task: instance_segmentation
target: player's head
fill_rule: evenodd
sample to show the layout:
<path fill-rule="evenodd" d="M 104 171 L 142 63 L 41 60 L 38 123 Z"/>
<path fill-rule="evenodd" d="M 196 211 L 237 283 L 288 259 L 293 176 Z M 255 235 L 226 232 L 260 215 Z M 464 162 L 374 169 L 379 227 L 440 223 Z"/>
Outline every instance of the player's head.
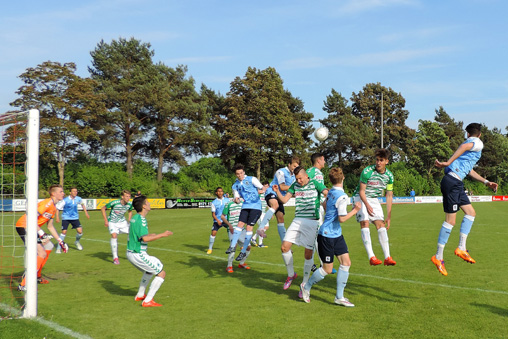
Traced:
<path fill-rule="evenodd" d="M 300 165 L 300 158 L 296 156 L 293 156 L 289 159 L 288 164 L 288 169 L 292 172 L 294 173 L 294 169 Z"/>
<path fill-rule="evenodd" d="M 220 199 L 224 196 L 224 192 L 222 187 L 217 187 L 215 191 L 215 195 Z"/>
<path fill-rule="evenodd" d="M 325 159 L 323 154 L 321 153 L 313 153 L 311 157 L 311 162 L 313 166 L 319 169 L 321 169 L 324 167 L 325 163 Z"/>
<path fill-rule="evenodd" d="M 384 149 L 379 149 L 375 151 L 376 161 L 376 170 L 381 173 L 384 173 L 387 165 L 389 161 L 389 158 L 390 154 L 388 150 Z"/>
<path fill-rule="evenodd" d="M 121 196 L 121 200 L 125 202 L 125 203 L 129 202 L 129 201 L 131 198 L 131 192 L 127 190 L 123 190 Z"/>
<path fill-rule="evenodd" d="M 142 195 L 141 196 L 135 197 L 133 200 L 132 204 L 137 213 L 139 213 L 143 211 L 143 208 L 150 210 L 150 204 L 146 196 Z"/>
<path fill-rule="evenodd" d="M 330 169 L 329 174 L 329 178 L 333 186 L 334 185 L 342 184 L 344 180 L 344 175 L 342 169 L 338 167 L 334 167 Z"/>
<path fill-rule="evenodd" d="M 235 165 L 233 168 L 236 178 L 241 181 L 245 178 L 245 174 L 244 167 L 242 164 L 238 163 L 239 164 L 235 164 Z"/>
<path fill-rule="evenodd" d="M 481 124 L 477 123 L 470 123 L 465 129 L 468 134 L 468 137 L 480 137 L 481 133 Z"/>
<path fill-rule="evenodd" d="M 54 184 L 49 187 L 48 191 L 50 195 L 50 197 L 55 201 L 53 202 L 57 202 L 63 199 L 65 194 L 63 189 L 61 185 Z"/>
<path fill-rule="evenodd" d="M 307 173 L 303 167 L 301 166 L 299 166 L 294 169 L 295 178 L 299 185 L 303 186 L 307 185 L 310 180 Z"/>
<path fill-rule="evenodd" d="M 73 186 L 72 188 L 71 186 L 70 193 L 70 194 L 72 197 L 76 197 L 78 193 L 77 187 Z"/>

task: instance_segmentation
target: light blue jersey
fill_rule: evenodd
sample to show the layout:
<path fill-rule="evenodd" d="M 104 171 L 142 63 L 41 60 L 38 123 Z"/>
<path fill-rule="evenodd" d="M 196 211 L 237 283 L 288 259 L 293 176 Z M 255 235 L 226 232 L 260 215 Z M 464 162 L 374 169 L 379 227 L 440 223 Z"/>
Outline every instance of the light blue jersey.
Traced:
<path fill-rule="evenodd" d="M 78 205 L 82 204 L 82 198 L 78 196 L 76 196 L 73 200 L 70 195 L 62 200 L 62 202 L 58 203 L 57 206 L 58 209 L 63 211 L 62 214 L 62 220 L 77 220 L 79 219 L 78 212 Z"/>
<path fill-rule="evenodd" d="M 291 173 L 288 167 L 287 167 L 279 169 L 276 173 L 275 172 L 274 178 L 267 189 L 265 193 L 265 195 L 267 195 L 271 193 L 276 195 L 275 190 L 274 192 L 272 188 L 275 184 L 276 185 L 280 188 L 280 184 L 284 183 L 285 185 L 290 186 L 294 183 L 295 179 L 295 175 Z M 285 191 L 280 190 L 282 196 L 285 196 L 287 192 Z"/>
<path fill-rule="evenodd" d="M 462 144 L 469 143 L 473 143 L 474 145 L 470 150 L 466 151 L 456 159 L 447 167 L 445 169 L 445 173 L 447 174 L 451 172 L 458 176 L 462 180 L 469 174 L 480 158 L 483 147 L 483 142 L 477 137 L 470 137 Z"/>
<path fill-rule="evenodd" d="M 227 197 L 223 197 L 222 199 L 217 198 L 213 201 L 212 202 L 211 206 L 211 210 L 212 214 L 214 211 L 217 218 L 217 219 L 221 220 L 221 218 L 223 211 L 225 207 L 230 201 Z M 213 219 L 214 222 L 217 220 Z"/>
<path fill-rule="evenodd" d="M 332 187 L 328 193 L 326 207 L 326 213 L 324 217 L 324 221 L 319 229 L 318 234 L 328 238 L 339 238 L 342 234 L 341 226 L 338 217 L 347 215 L 347 206 L 349 199 L 347 195 L 342 188 L 338 187 Z"/>
<path fill-rule="evenodd" d="M 259 195 L 258 189 L 264 188 L 257 178 L 249 176 L 245 176 L 245 178 L 241 181 L 237 179 L 232 187 L 233 193 L 235 198 L 240 197 L 244 199 L 242 209 L 254 209 L 261 210 L 261 201 Z"/>

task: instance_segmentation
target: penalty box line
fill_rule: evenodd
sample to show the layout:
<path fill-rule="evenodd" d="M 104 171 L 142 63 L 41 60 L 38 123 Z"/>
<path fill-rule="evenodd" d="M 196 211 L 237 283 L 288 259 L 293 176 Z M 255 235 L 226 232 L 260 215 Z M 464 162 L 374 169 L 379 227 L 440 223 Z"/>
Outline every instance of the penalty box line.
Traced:
<path fill-rule="evenodd" d="M 486 289 L 467 287 L 461 286 L 457 286 L 445 284 L 424 282 L 415 280 L 398 278 L 391 278 L 373 275 L 358 273 L 354 273 L 350 272 L 350 275 L 368 278 L 398 282 L 413 284 L 418 285 L 438 287 L 463 290 L 505 295 L 508 295 L 508 291 L 503 291 Z M 217 260 L 227 261 L 227 258 L 223 257 L 214 256 L 198 252 L 194 252 L 178 250 L 173 249 L 156 247 L 150 246 L 150 250 L 156 250 L 169 252 L 180 253 L 188 255 L 196 255 L 208 258 L 219 259 Z M 274 266 L 280 267 L 284 267 L 286 265 L 267 262 L 249 260 L 251 263 Z M 102 240 L 98 239 L 90 239 L 88 238 L 84 240 L 91 241 L 100 242 L 109 244 L 109 241 Z M 303 268 L 303 266 L 295 265 L 294 267 Z"/>

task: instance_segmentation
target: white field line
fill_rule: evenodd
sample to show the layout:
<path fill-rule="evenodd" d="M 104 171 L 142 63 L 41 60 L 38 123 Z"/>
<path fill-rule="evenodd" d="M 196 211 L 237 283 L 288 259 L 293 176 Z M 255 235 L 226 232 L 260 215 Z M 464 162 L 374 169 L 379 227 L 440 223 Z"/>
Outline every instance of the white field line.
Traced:
<path fill-rule="evenodd" d="M 435 283 L 424 282 L 415 280 L 396 278 L 391 278 L 372 275 L 356 273 L 350 273 L 350 275 L 363 277 L 368 278 L 391 281 L 418 285 L 440 287 L 444 288 L 464 290 L 495 294 L 508 295 L 508 291 L 493 290 L 452 285 Z M 180 253 L 190 255 L 199 256 L 216 259 L 220 260 L 227 261 L 226 254 L 222 257 L 207 254 L 198 252 L 194 252 L 178 250 L 166 248 L 161 248 L 150 246 L 149 249 L 169 252 Z M 282 263 L 278 264 L 260 261 L 255 261 L 249 260 L 250 263 L 282 267 L 286 267 Z M 105 243 L 109 243 L 109 241 L 96 239 L 89 239 L 88 237 L 87 241 L 92 241 Z M 295 265 L 295 267 L 304 268 L 301 266 Z"/>

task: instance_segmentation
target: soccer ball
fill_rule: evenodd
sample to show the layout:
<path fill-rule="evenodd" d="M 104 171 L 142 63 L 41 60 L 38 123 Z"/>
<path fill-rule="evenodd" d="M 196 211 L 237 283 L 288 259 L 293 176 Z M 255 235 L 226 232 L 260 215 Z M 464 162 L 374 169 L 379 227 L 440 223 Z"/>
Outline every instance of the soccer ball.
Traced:
<path fill-rule="evenodd" d="M 323 126 L 315 130 L 314 135 L 317 140 L 322 141 L 326 140 L 327 139 L 329 135 L 329 129 Z"/>

